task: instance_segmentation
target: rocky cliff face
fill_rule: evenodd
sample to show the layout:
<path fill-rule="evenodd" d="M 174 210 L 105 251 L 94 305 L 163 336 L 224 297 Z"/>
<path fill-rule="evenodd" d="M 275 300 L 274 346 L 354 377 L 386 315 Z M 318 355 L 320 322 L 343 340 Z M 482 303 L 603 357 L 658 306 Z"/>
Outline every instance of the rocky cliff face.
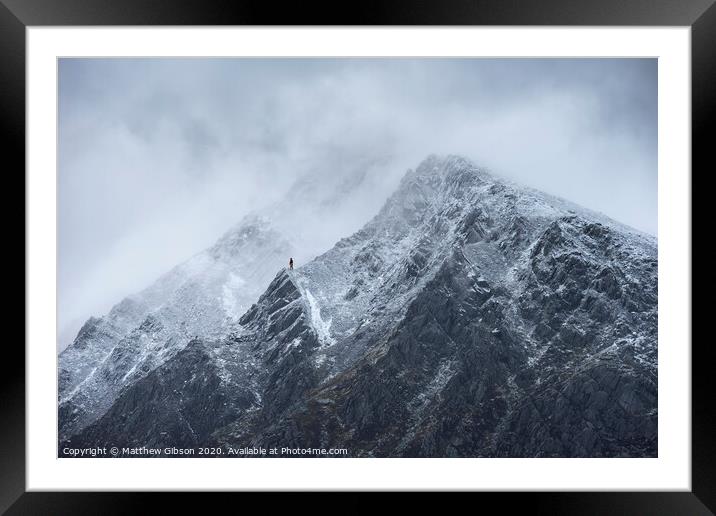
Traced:
<path fill-rule="evenodd" d="M 216 336 L 201 336 L 137 381 L 124 385 L 106 413 L 72 438 L 72 445 L 110 442 L 136 446 L 167 445 L 207 445 L 348 448 L 350 456 L 528 456 L 655 456 L 657 452 L 657 263 L 655 239 L 556 198 L 498 180 L 463 159 L 430 157 L 408 174 L 377 216 L 356 233 L 338 242 L 331 250 L 295 271 L 281 271 L 254 305 Z M 111 337 L 96 338 L 111 348 Z"/>
<path fill-rule="evenodd" d="M 124 299 L 105 316 L 89 318 L 73 342 L 59 355 L 59 436 L 64 439 L 76 434 L 100 417 L 110 408 L 124 388 L 138 381 L 181 351 L 191 339 L 216 340 L 227 335 L 240 317 L 264 291 L 278 270 L 284 266 L 291 255 L 301 264 L 329 248 L 343 233 L 340 228 L 361 225 L 353 220 L 351 204 L 368 201 L 382 171 L 382 161 L 365 159 L 356 161 L 341 168 L 314 171 L 301 177 L 283 200 L 256 213 L 250 214 L 229 230 L 211 247 L 176 267 L 143 291 Z"/>
<path fill-rule="evenodd" d="M 293 247 L 265 218 L 248 217 L 225 235 L 212 247 L 172 270 L 143 292 L 127 298 L 113 308 L 105 317 L 88 319 L 74 341 L 59 355 L 59 407 L 60 435 L 63 439 L 77 432 L 106 412 L 124 387 L 131 385 L 174 356 L 193 338 L 211 339 L 225 335 L 243 311 L 249 308 Z"/>

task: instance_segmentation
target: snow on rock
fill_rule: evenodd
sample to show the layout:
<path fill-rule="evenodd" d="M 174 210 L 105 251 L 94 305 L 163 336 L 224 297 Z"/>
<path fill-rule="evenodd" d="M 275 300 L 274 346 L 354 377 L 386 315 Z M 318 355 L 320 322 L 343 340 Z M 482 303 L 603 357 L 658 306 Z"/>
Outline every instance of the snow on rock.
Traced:
<path fill-rule="evenodd" d="M 222 297 L 221 299 L 224 310 L 227 316 L 233 319 L 237 319 L 242 312 L 242 308 L 244 308 L 245 303 L 242 303 L 242 289 L 246 284 L 245 280 L 233 272 L 230 272 L 227 282 L 222 288 Z"/>
<path fill-rule="evenodd" d="M 282 201 L 249 215 L 227 231 L 213 246 L 174 268 L 144 290 L 121 301 L 106 316 L 89 318 L 73 342 L 59 354 L 60 436 L 66 437 L 79 431 L 106 411 L 124 387 L 139 380 L 174 356 L 194 338 L 214 339 L 236 330 L 236 322 L 264 291 L 276 272 L 292 256 L 302 264 L 332 245 L 338 236 L 333 219 L 351 215 L 350 208 L 357 198 L 370 196 L 372 182 L 382 171 L 376 160 L 365 159 L 351 165 L 355 171 L 346 182 L 341 174 L 316 174 L 301 177 Z"/>
<path fill-rule="evenodd" d="M 91 428 L 77 434 L 76 442 L 87 444 L 108 436 L 149 435 L 144 419 L 124 420 L 121 415 L 149 410 L 173 421 L 172 394 L 164 389 L 192 370 L 197 376 L 186 389 L 187 401 L 215 408 L 210 422 L 202 410 L 184 416 L 193 430 L 174 436 L 177 443 L 203 438 L 218 444 L 284 442 L 308 446 L 346 446 L 359 456 L 655 456 L 657 448 L 657 239 L 565 201 L 497 178 L 463 158 L 430 156 L 413 171 L 409 171 L 376 216 L 353 234 L 340 240 L 330 250 L 290 272 L 279 265 L 238 322 L 228 316 L 225 288 L 233 292 L 231 272 L 251 283 L 251 272 L 240 257 L 241 239 L 257 237 L 247 229 L 224 239 L 214 248 L 219 257 L 227 252 L 242 264 L 218 274 L 225 265 L 213 265 L 203 276 L 220 275 L 211 297 L 222 323 L 190 302 L 173 308 L 174 322 L 191 316 L 211 330 L 186 350 L 175 352 L 183 335 L 167 316 L 146 317 L 146 306 L 175 306 L 139 298 L 117 312 L 122 318 L 89 321 L 74 349 L 91 342 L 76 375 L 67 374 L 65 392 L 70 393 L 85 378 L 107 378 L 106 357 L 126 384 L 122 395 Z M 137 349 L 125 344 L 127 328 L 137 324 L 139 319 L 142 364 L 116 349 Z M 82 392 L 90 392 L 84 383 L 66 407 L 76 409 Z"/>
<path fill-rule="evenodd" d="M 312 324 L 313 327 L 317 333 L 320 340 L 324 345 L 329 345 L 335 343 L 335 339 L 332 337 L 330 332 L 331 320 L 325 321 L 321 316 L 321 310 L 315 298 L 308 289 L 304 289 L 304 293 L 309 304 Z"/>

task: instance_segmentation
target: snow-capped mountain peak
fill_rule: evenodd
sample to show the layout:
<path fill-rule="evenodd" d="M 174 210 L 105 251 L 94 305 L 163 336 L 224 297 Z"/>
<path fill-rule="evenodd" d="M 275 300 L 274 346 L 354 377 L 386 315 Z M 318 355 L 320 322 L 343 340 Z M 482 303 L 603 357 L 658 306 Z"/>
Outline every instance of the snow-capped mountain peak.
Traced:
<path fill-rule="evenodd" d="M 252 306 L 223 335 L 201 338 L 128 386 L 102 417 L 72 438 L 74 443 L 95 443 L 110 435 L 118 442 L 132 443 L 140 435 L 159 444 L 155 423 L 124 414 L 158 413 L 162 425 L 172 427 L 172 444 L 284 443 L 288 446 L 347 447 L 357 456 L 650 456 L 656 454 L 657 240 L 567 202 L 496 178 L 463 158 L 430 156 L 413 171 L 409 171 L 376 216 L 351 236 L 339 240 L 333 248 L 294 270 L 280 270 Z M 203 380 L 176 392 L 180 377 L 196 376 L 200 370 Z M 181 422 L 171 408 L 187 403 L 198 408 L 181 411 Z M 198 406 L 212 406 L 211 420 Z"/>

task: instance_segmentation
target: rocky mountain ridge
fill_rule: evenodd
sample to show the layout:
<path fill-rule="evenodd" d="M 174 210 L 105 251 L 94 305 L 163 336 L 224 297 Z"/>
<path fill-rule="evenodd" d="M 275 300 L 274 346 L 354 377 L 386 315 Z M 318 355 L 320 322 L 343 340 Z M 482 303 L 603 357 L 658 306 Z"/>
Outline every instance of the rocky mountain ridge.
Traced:
<path fill-rule="evenodd" d="M 359 231 L 339 241 L 332 249 L 294 271 L 280 271 L 254 305 L 216 333 L 191 339 L 188 345 L 138 380 L 122 386 L 104 414 L 71 437 L 72 446 L 111 441 L 121 445 L 346 447 L 351 456 L 585 456 L 656 456 L 657 445 L 657 240 L 559 199 L 497 179 L 461 157 L 430 157 L 406 176 L 378 214 Z"/>

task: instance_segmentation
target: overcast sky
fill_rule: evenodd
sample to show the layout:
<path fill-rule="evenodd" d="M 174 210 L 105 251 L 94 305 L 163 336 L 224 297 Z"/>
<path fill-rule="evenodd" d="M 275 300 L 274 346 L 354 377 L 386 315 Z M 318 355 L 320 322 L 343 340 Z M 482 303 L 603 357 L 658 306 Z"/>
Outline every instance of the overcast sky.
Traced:
<path fill-rule="evenodd" d="M 384 165 L 382 189 L 352 220 L 369 219 L 408 167 L 414 167 L 429 153 L 465 155 L 496 173 L 581 204 L 653 235 L 657 230 L 657 60 L 650 59 L 60 59 L 59 67 L 58 274 L 58 324 L 61 337 L 74 330 L 90 315 L 102 315 L 124 296 L 142 289 L 162 273 L 206 247 L 248 212 L 279 200 L 298 177 L 319 169 L 323 174 L 352 174 L 351 162 L 377 159 Z"/>

